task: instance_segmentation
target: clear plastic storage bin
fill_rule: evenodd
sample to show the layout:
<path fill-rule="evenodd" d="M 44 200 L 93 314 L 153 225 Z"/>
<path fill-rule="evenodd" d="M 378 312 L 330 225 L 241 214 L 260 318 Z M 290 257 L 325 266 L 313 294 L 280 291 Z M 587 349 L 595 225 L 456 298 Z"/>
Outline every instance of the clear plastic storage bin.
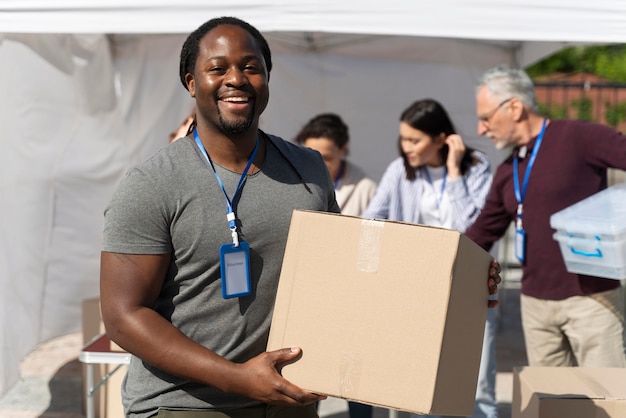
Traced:
<path fill-rule="evenodd" d="M 558 231 L 552 236 L 559 244 L 567 268 L 569 272 L 614 279 L 626 279 L 626 184 L 616 184 L 552 215 L 550 219 L 550 225 Z"/>

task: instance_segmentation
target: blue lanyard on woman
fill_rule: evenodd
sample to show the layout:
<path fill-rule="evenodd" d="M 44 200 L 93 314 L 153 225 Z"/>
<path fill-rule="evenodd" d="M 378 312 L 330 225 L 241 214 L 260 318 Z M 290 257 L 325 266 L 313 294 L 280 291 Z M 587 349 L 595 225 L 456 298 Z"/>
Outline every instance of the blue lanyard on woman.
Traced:
<path fill-rule="evenodd" d="M 439 197 L 436 192 L 435 190 L 436 205 L 437 209 L 440 209 L 440 205 L 443 198 L 443 196 L 446 184 L 447 176 L 447 167 L 444 166 L 444 172 L 442 184 L 441 189 L 441 194 Z M 424 174 L 427 181 L 431 186 L 434 189 L 433 183 L 429 173 L 428 168 L 424 165 L 423 170 Z"/>
<path fill-rule="evenodd" d="M 214 166 L 214 165 L 201 141 L 196 129 L 194 129 L 193 134 L 196 143 L 213 170 L 216 179 L 225 197 L 227 205 L 227 219 L 233 240 L 233 244 L 235 247 L 239 247 L 239 242 L 236 225 L 236 219 L 231 200 L 228 196 L 223 184 Z M 257 137 L 254 149 L 241 176 L 236 189 L 233 195 L 233 200 L 234 200 L 241 188 L 251 165 L 257 153 L 259 141 Z"/>
<path fill-rule="evenodd" d="M 544 118 L 542 126 L 531 155 L 528 165 L 526 169 L 522 186 L 520 189 L 518 159 L 517 153 L 514 157 L 513 164 L 514 187 L 515 195 L 518 204 L 515 230 L 516 234 L 515 239 L 515 255 L 521 262 L 525 262 L 526 238 L 525 231 L 523 227 L 523 204 L 529 180 L 530 173 L 533 167 L 543 139 L 547 123 L 547 119 Z"/>

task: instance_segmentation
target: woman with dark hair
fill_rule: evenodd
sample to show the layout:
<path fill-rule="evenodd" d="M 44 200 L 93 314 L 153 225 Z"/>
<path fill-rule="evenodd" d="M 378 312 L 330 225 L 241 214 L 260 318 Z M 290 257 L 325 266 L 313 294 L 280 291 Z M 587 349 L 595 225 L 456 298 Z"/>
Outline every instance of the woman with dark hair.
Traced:
<path fill-rule="evenodd" d="M 492 179 L 490 165 L 485 154 L 466 146 L 456 131 L 447 113 L 441 104 L 431 99 L 424 99 L 415 102 L 401 113 L 400 119 L 398 145 L 400 156 L 388 166 L 379 184 L 376 194 L 362 215 L 363 217 L 395 220 L 437 226 L 464 232 L 476 219 L 485 201 Z M 497 404 L 495 396 L 495 379 L 496 375 L 495 348 L 496 310 L 490 308 L 485 331 L 475 406 L 472 418 L 497 418 Z"/>
<path fill-rule="evenodd" d="M 491 181 L 491 171 L 489 161 L 484 153 L 467 147 L 456 131 L 447 113 L 441 104 L 431 99 L 424 99 L 415 102 L 402 112 L 400 119 L 398 144 L 400 156 L 389 165 L 384 174 L 374 197 L 363 214 L 364 217 L 388 219 L 439 226 L 458 230 L 462 232 L 475 220 L 484 203 Z"/>

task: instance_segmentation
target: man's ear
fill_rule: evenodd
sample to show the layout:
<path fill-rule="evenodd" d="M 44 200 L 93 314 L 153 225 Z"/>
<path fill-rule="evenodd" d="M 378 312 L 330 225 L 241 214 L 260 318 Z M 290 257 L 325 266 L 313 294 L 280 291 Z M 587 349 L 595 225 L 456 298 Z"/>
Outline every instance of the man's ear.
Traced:
<path fill-rule="evenodd" d="M 516 123 L 517 122 L 527 117 L 527 112 L 524 105 L 522 101 L 516 98 L 515 98 L 511 100 L 510 106 L 512 107 L 513 115 L 515 119 Z"/>
<path fill-rule="evenodd" d="M 190 95 L 195 98 L 195 80 L 192 74 L 188 73 L 185 76 L 185 81 L 187 85 Z"/>

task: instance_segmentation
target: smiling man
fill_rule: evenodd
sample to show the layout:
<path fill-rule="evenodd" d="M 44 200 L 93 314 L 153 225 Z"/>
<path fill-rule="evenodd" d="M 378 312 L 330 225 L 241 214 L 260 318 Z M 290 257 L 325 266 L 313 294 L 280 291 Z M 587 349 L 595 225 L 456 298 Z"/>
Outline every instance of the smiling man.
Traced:
<path fill-rule="evenodd" d="M 133 355 L 122 389 L 126 416 L 136 417 L 317 417 L 313 403 L 325 397 L 305 391 L 285 380 L 278 371 L 283 363 L 293 361 L 301 354 L 297 347 L 265 352 L 273 306 L 292 210 L 299 209 L 339 212 L 330 177 L 320 154 L 261 132 L 258 121 L 268 102 L 271 55 L 265 38 L 253 27 L 237 18 L 226 17 L 210 20 L 191 33 L 181 49 L 180 79 L 197 104 L 193 133 L 167 146 L 148 161 L 130 170 L 119 186 L 106 210 L 101 270 L 101 300 L 103 317 L 109 337 Z"/>
<path fill-rule="evenodd" d="M 196 115 L 191 134 L 170 144 L 146 162 L 130 170 L 117 189 L 105 213 L 100 279 L 102 317 L 110 338 L 133 355 L 121 390 L 125 411 L 128 417 L 193 418 L 299 418 L 318 417 L 313 404 L 325 398 L 303 390 L 283 378 L 279 371 L 283 364 L 297 360 L 302 350 L 294 346 L 266 353 L 271 317 L 292 213 L 295 209 L 339 212 L 331 178 L 320 153 L 263 133 L 257 126 L 269 99 L 268 82 L 272 64 L 269 46 L 258 30 L 238 18 L 224 17 L 210 20 L 189 35 L 181 50 L 180 79 L 196 103 Z M 500 269 L 495 261 L 488 274 L 487 283 L 490 294 L 496 293 Z"/>

